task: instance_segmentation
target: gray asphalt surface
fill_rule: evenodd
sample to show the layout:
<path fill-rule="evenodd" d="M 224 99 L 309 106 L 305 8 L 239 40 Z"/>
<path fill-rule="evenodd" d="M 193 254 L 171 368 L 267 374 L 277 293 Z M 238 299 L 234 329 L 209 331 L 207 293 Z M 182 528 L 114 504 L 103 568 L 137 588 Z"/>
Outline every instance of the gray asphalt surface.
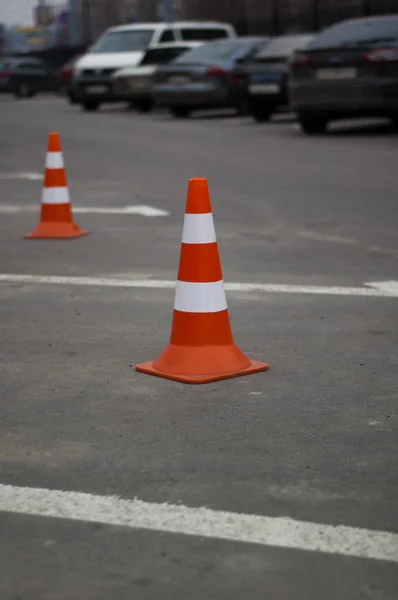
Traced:
<path fill-rule="evenodd" d="M 173 291 L 0 283 L 0 484 L 87 492 L 269 516 L 286 516 L 315 523 L 340 524 L 398 533 L 397 299 L 271 294 L 229 294 L 228 299 L 235 340 L 246 354 L 272 365 L 268 373 L 193 388 L 136 373 L 134 364 L 155 358 L 168 341 L 173 301 Z M 0 273 L 176 279 L 187 179 L 194 176 L 208 177 L 225 281 L 358 286 L 370 281 L 398 280 L 397 136 L 385 126 L 343 127 L 322 138 L 305 138 L 288 119 L 260 126 L 247 119 L 200 117 L 178 122 L 161 113 L 143 116 L 116 108 L 89 115 L 50 96 L 21 102 L 0 97 L 0 175 L 42 171 L 48 132 L 60 132 L 73 206 L 89 207 L 146 204 L 171 212 L 167 217 L 80 214 L 75 219 L 93 235 L 71 242 L 24 241 L 23 236 L 36 224 L 37 214 L 0 214 Z M 0 599 L 5 600 L 209 599 L 336 600 L 395 600 L 398 596 L 397 564 L 107 526 L 0 513 Z M 41 181 L 0 179 L 0 204 L 40 206 Z"/>

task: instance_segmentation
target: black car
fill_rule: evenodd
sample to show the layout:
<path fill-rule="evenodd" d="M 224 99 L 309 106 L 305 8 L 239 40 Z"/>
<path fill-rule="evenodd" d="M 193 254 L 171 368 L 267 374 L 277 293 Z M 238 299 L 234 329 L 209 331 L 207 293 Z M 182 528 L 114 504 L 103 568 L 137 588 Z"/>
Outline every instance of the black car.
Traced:
<path fill-rule="evenodd" d="M 278 108 L 288 105 L 287 81 L 288 67 L 288 60 L 296 50 L 304 48 L 313 38 L 314 34 L 295 34 L 275 37 L 260 47 L 255 54 L 244 60 L 240 60 L 234 72 L 242 83 L 240 87 L 240 103 L 245 105 L 249 111 L 257 121 L 267 121 Z"/>
<path fill-rule="evenodd" d="M 55 71 L 47 65 L 40 59 L 28 57 L 12 57 L 0 59 L 0 92 L 12 93 L 16 98 L 29 98 L 40 92 L 56 91 L 58 85 L 58 80 Z"/>
<path fill-rule="evenodd" d="M 398 124 L 398 15 L 387 15 L 345 21 L 326 29 L 314 38 L 304 51 L 296 53 L 291 61 L 289 86 L 292 108 L 296 112 L 303 131 L 309 134 L 321 134 L 326 130 L 329 120 L 357 117 L 388 117 Z"/>
<path fill-rule="evenodd" d="M 233 71 L 238 59 L 248 56 L 268 39 L 264 37 L 243 37 L 216 41 L 202 45 L 185 53 L 166 65 L 161 65 L 155 73 L 152 94 L 156 103 L 160 105 L 167 106 L 172 114 L 177 117 L 185 117 L 195 110 L 207 108 L 237 107 L 236 93 L 238 81 Z"/>

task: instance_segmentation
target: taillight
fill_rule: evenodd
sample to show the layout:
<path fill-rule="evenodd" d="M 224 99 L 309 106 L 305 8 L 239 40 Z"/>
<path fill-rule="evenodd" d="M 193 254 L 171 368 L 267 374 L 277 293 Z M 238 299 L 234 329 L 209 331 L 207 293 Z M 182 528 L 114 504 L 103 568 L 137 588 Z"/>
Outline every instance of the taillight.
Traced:
<path fill-rule="evenodd" d="M 220 78 L 224 76 L 225 75 L 225 71 L 221 68 L 217 66 L 211 65 L 207 67 L 207 76 L 210 77 Z"/>
<path fill-rule="evenodd" d="M 11 70 L 0 71 L 0 76 L 1 78 L 8 79 L 11 75 Z"/>
<path fill-rule="evenodd" d="M 369 62 L 398 62 L 398 48 L 380 48 L 371 51 L 365 54 L 363 58 Z"/>
<path fill-rule="evenodd" d="M 298 52 L 294 53 L 289 62 L 291 65 L 296 66 L 303 66 L 307 65 L 312 62 L 311 61 L 311 56 L 305 53 L 301 52 Z"/>

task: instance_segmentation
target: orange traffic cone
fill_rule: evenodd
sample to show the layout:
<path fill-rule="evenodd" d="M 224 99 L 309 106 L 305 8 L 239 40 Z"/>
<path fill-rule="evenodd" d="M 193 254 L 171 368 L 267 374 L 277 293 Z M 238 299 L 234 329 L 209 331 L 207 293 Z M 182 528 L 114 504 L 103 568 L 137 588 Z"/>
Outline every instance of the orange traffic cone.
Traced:
<path fill-rule="evenodd" d="M 210 382 L 267 370 L 268 364 L 249 360 L 234 343 L 231 330 L 227 305 L 208 189 L 206 179 L 196 178 L 189 181 L 176 292 L 170 342 L 155 362 L 142 363 L 136 366 L 137 371 L 187 383 L 197 384 Z"/>
<path fill-rule="evenodd" d="M 59 137 L 57 133 L 49 133 L 48 146 L 46 159 L 44 185 L 42 195 L 40 220 L 39 223 L 33 232 L 24 236 L 27 239 L 52 239 L 56 238 L 60 239 L 75 238 L 87 235 L 89 232 L 81 230 L 73 221 L 71 206 L 64 165 L 62 152 Z"/>

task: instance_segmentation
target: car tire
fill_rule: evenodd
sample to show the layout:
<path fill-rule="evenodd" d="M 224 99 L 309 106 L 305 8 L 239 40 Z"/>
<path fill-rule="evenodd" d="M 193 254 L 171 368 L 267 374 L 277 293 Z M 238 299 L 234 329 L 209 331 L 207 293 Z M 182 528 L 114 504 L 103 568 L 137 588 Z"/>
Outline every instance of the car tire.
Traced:
<path fill-rule="evenodd" d="M 393 113 L 390 118 L 393 130 L 394 131 L 398 131 L 398 113 Z"/>
<path fill-rule="evenodd" d="M 16 89 L 15 88 L 14 96 L 19 99 L 24 98 L 30 98 L 34 96 L 34 90 L 33 90 L 28 82 L 21 81 L 18 85 Z"/>
<path fill-rule="evenodd" d="M 68 102 L 71 104 L 76 104 L 77 102 L 74 92 L 73 93 L 70 89 L 66 94 L 68 99 Z"/>
<path fill-rule="evenodd" d="M 139 112 L 142 113 L 147 113 L 151 111 L 153 107 L 153 102 L 149 97 L 148 99 L 142 100 L 137 103 L 137 107 Z"/>
<path fill-rule="evenodd" d="M 189 117 L 191 111 L 190 107 L 188 107 L 184 105 L 172 105 L 170 106 L 169 107 L 169 111 L 174 117 L 179 118 L 184 118 Z"/>
<path fill-rule="evenodd" d="M 300 125 L 303 132 L 308 135 L 320 135 L 325 133 L 327 129 L 328 121 L 327 117 L 321 115 L 304 113 L 306 114 L 298 114 L 298 120 Z"/>
<path fill-rule="evenodd" d="M 82 106 L 84 111 L 93 112 L 99 109 L 100 105 L 100 103 L 94 100 L 85 100 L 82 102 Z"/>
<path fill-rule="evenodd" d="M 258 122 L 268 122 L 270 119 L 273 113 L 273 109 L 265 106 L 256 106 L 252 107 L 252 115 L 254 119 Z"/>

